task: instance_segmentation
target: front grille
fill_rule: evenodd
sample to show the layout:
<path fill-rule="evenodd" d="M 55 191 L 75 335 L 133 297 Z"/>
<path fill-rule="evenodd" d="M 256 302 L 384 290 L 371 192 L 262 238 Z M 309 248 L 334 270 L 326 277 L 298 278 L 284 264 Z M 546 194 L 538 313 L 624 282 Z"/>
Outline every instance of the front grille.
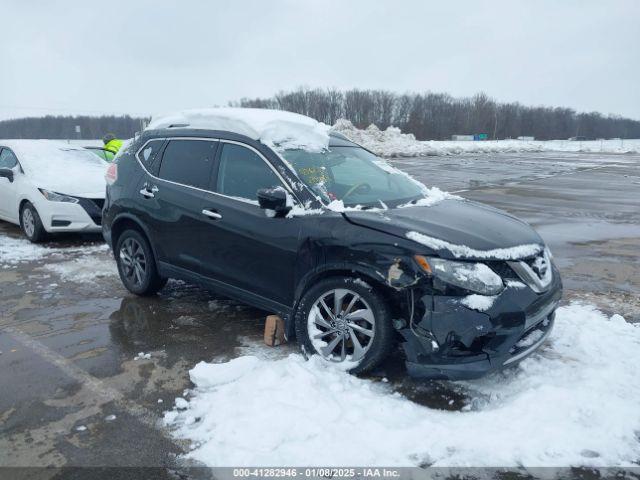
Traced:
<path fill-rule="evenodd" d="M 92 202 L 95 203 L 98 208 L 102 211 L 105 201 L 104 199 L 91 199 Z"/>
<path fill-rule="evenodd" d="M 544 255 L 537 255 L 535 256 L 529 257 L 521 260 L 525 263 L 537 274 L 538 278 L 542 278 L 541 277 L 540 271 L 539 273 L 536 263 L 541 261 L 544 260 Z"/>
<path fill-rule="evenodd" d="M 551 284 L 553 277 L 553 273 L 552 266 L 548 251 L 545 251 L 541 254 L 516 261 L 511 261 L 507 262 L 510 268 L 517 274 L 520 279 L 532 289 L 535 293 L 541 293 L 547 290 Z"/>
<path fill-rule="evenodd" d="M 92 220 L 96 225 L 101 225 L 102 215 L 102 208 L 104 204 L 104 199 L 96 199 L 78 198 L 79 204 L 87 213 Z"/>
<path fill-rule="evenodd" d="M 500 261 L 491 261 L 487 262 L 488 266 L 497 274 L 503 279 L 512 280 L 517 280 L 520 278 L 516 274 L 506 262 Z"/>

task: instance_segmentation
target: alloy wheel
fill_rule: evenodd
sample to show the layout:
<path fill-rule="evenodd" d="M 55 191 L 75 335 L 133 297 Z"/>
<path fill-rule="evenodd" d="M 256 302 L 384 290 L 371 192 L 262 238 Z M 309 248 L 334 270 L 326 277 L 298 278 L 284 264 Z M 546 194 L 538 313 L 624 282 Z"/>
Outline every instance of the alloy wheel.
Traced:
<path fill-rule="evenodd" d="M 308 316 L 307 327 L 309 338 L 317 353 L 327 360 L 338 362 L 348 361 L 356 363 L 361 361 L 371 346 L 375 333 L 375 316 L 373 310 L 359 294 L 349 289 L 333 289 L 320 296 L 313 305 Z"/>
<path fill-rule="evenodd" d="M 33 213 L 30 208 L 24 208 L 23 210 L 22 217 L 23 227 L 26 234 L 29 238 L 33 237 L 35 230 L 35 219 Z"/>
<path fill-rule="evenodd" d="M 121 246 L 119 255 L 124 275 L 132 284 L 138 287 L 142 285 L 146 278 L 147 268 L 147 262 L 142 245 L 135 238 L 127 238 Z"/>

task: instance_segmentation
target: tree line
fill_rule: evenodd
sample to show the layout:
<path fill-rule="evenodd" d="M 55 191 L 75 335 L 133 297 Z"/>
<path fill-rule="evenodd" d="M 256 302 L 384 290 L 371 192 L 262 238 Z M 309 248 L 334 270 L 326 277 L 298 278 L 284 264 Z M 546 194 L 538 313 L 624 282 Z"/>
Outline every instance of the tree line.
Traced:
<path fill-rule="evenodd" d="M 126 115 L 122 116 L 56 116 L 32 117 L 0 121 L 0 138 L 27 139 L 101 139 L 106 133 L 111 133 L 120 138 L 132 138 L 136 132 L 141 131 L 143 123 L 149 119 L 136 118 Z M 76 133 L 76 126 L 80 126 L 80 133 Z"/>
<path fill-rule="evenodd" d="M 579 113 L 572 109 L 563 107 L 525 106 L 518 103 L 500 103 L 481 92 L 472 97 L 457 98 L 441 93 L 416 93 L 398 94 L 383 90 L 349 90 L 300 88 L 294 91 L 280 92 L 269 98 L 245 98 L 230 104 L 234 106 L 281 109 L 303 114 L 333 126 L 338 118 L 346 118 L 359 128 L 365 128 L 373 123 L 383 130 L 392 125 L 399 128 L 405 133 L 412 133 L 420 140 L 443 140 L 457 134 L 468 135 L 485 133 L 492 139 L 516 138 L 520 136 L 532 136 L 542 140 L 584 137 L 588 139 L 607 138 L 640 138 L 640 121 L 630 119 L 615 115 L 604 115 L 597 112 Z"/>
<path fill-rule="evenodd" d="M 279 109 L 304 114 L 332 126 L 340 118 L 346 118 L 359 128 L 365 128 L 374 123 L 382 130 L 392 125 L 398 127 L 405 133 L 412 133 L 420 140 L 445 140 L 456 134 L 468 135 L 485 133 L 491 139 L 516 138 L 520 136 L 532 136 L 541 140 L 583 137 L 588 139 L 607 138 L 640 138 L 640 121 L 596 112 L 579 113 L 572 109 L 563 107 L 525 106 L 518 103 L 500 103 L 482 93 L 471 97 L 457 98 L 441 93 L 414 93 L 398 94 L 383 90 L 349 90 L 300 88 L 289 92 L 282 91 L 269 98 L 245 98 L 228 104 L 232 106 Z M 99 139 L 109 132 L 121 138 L 131 138 L 149 119 L 124 116 L 57 116 L 35 117 L 0 121 L 0 138 Z M 80 134 L 76 133 L 76 125 L 80 126 Z"/>

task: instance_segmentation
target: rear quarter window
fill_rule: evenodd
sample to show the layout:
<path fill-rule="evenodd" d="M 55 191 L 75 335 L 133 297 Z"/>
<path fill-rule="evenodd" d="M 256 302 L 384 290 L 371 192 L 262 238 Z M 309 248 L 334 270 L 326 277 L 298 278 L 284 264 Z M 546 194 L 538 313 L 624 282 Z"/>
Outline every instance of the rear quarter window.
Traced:
<path fill-rule="evenodd" d="M 18 163 L 17 159 L 11 150 L 4 148 L 0 147 L 0 168 L 14 168 Z"/>
<path fill-rule="evenodd" d="M 137 154 L 136 157 L 145 167 L 150 172 L 154 175 L 157 175 L 159 167 L 159 155 L 165 143 L 164 139 L 148 141 Z"/>

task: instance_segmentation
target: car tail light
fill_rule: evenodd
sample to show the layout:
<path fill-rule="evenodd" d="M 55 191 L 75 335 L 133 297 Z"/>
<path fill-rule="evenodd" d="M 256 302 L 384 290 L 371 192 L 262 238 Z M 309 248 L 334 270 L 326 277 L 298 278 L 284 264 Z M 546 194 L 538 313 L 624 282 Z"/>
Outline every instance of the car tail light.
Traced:
<path fill-rule="evenodd" d="M 112 162 L 109 166 L 105 175 L 105 179 L 108 185 L 111 185 L 116 182 L 117 178 L 117 164 Z"/>

